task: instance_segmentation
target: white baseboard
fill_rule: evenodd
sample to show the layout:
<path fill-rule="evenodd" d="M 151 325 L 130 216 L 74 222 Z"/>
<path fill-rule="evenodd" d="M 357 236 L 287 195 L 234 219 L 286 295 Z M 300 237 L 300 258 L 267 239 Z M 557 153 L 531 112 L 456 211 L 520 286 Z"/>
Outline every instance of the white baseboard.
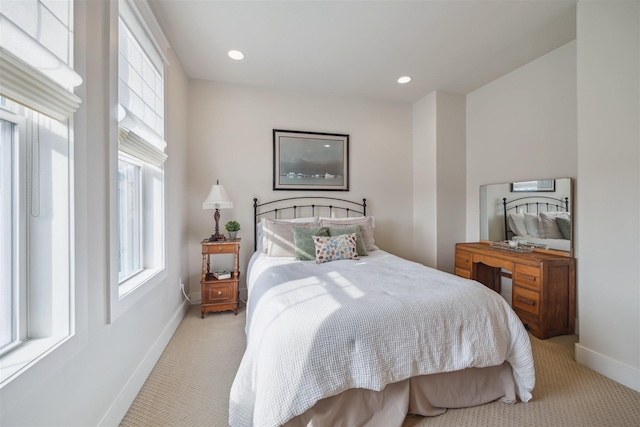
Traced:
<path fill-rule="evenodd" d="M 575 345 L 575 354 L 577 362 L 621 384 L 634 390 L 640 392 L 640 369 L 628 365 L 592 350 L 577 343 Z"/>
<path fill-rule="evenodd" d="M 149 350 L 137 369 L 123 388 L 105 415 L 100 422 L 98 426 L 118 426 L 126 414 L 149 375 L 156 364 L 187 311 L 189 302 L 185 300 L 176 311 L 160 335 Z"/>

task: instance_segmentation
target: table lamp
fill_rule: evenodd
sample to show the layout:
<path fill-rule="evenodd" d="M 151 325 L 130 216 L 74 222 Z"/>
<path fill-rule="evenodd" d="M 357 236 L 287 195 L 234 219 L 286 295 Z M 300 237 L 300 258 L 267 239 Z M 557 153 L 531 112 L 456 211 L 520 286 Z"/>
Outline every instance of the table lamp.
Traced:
<path fill-rule="evenodd" d="M 228 209 L 233 207 L 233 205 L 223 186 L 219 184 L 219 180 L 212 186 L 208 196 L 203 203 L 203 209 L 215 209 L 214 219 L 215 217 L 215 232 L 209 239 L 210 242 L 220 241 L 224 241 L 227 239 L 223 235 L 219 233 L 219 229 L 220 209 Z"/>

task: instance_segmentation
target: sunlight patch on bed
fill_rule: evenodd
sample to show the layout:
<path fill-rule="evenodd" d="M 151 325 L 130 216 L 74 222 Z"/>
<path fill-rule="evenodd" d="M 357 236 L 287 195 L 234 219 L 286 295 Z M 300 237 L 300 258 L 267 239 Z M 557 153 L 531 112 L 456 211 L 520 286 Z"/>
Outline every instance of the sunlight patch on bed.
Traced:
<path fill-rule="evenodd" d="M 334 271 L 327 274 L 332 284 L 336 285 L 342 289 L 347 295 L 354 299 L 362 298 L 365 295 L 363 291 L 358 288 L 355 284 L 348 279 L 343 276 L 337 271 Z"/>

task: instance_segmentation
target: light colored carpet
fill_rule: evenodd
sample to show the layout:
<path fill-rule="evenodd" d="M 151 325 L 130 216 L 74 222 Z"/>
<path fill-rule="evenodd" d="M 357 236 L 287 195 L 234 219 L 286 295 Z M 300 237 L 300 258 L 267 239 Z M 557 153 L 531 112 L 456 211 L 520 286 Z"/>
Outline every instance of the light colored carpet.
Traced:
<path fill-rule="evenodd" d="M 228 398 L 230 388 L 244 350 L 245 342 L 244 331 L 245 313 L 242 309 L 236 317 L 232 312 L 209 314 L 201 320 L 199 306 L 192 306 L 179 326 L 175 334 L 123 420 L 120 426 L 209 426 L 220 427 L 228 425 Z M 576 363 L 573 358 L 576 336 L 565 336 L 542 340 L 531 337 L 536 369 L 536 385 L 531 402 L 512 405 L 495 402 L 471 408 L 452 409 L 437 417 L 408 416 L 402 427 L 453 426 L 581 426 L 606 427 L 640 426 L 640 394 Z"/>

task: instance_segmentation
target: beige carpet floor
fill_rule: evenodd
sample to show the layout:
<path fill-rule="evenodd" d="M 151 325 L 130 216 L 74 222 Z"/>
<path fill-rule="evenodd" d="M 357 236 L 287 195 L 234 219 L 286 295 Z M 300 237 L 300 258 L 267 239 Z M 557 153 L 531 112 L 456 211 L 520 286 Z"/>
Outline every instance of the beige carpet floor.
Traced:
<path fill-rule="evenodd" d="M 199 306 L 192 306 L 178 328 L 166 349 L 121 423 L 122 427 L 137 426 L 209 426 L 220 427 L 228 425 L 228 398 L 230 388 L 244 350 L 244 335 L 245 313 L 242 309 L 236 317 L 233 313 L 216 313 L 200 318 Z M 437 417 L 408 416 L 402 427 L 453 426 L 535 426 L 550 427 L 561 426 L 592 427 L 640 426 L 640 394 L 574 362 L 574 343 L 578 341 L 576 336 L 564 336 L 543 340 L 531 337 L 536 369 L 536 385 L 531 402 L 508 405 L 498 401 L 472 408 L 452 409 Z"/>

